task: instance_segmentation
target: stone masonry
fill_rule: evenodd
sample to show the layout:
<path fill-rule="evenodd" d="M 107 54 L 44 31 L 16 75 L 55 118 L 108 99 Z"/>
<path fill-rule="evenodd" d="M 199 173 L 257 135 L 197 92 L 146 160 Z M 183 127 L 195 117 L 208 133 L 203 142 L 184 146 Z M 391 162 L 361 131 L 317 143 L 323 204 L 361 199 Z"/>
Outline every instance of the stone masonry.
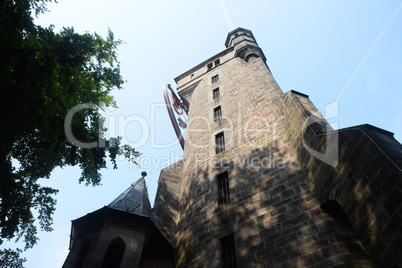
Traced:
<path fill-rule="evenodd" d="M 154 214 L 159 228 L 176 250 L 176 267 L 230 267 L 222 259 L 223 238 L 233 234 L 236 267 L 402 267 L 402 147 L 390 132 L 368 125 L 364 125 L 333 131 L 306 95 L 295 91 L 283 93 L 270 72 L 264 55 L 250 30 L 239 28 L 228 34 L 225 50 L 196 66 L 175 79 L 179 95 L 188 107 L 188 121 L 183 160 L 161 171 L 155 203 Z M 217 178 L 227 171 L 230 199 L 227 203 L 218 204 L 219 188 Z M 218 153 L 215 142 L 220 133 L 224 133 L 225 149 Z M 213 112 L 220 107 L 221 116 L 218 120 Z M 219 89 L 219 98 L 213 91 Z"/>

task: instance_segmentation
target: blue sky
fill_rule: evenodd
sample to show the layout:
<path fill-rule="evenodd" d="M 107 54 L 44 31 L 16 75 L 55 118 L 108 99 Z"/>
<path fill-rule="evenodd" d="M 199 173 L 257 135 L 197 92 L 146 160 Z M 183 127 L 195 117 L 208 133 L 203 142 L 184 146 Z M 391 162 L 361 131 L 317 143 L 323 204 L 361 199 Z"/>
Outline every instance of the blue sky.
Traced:
<path fill-rule="evenodd" d="M 55 169 L 50 179 L 41 183 L 60 189 L 52 233 L 39 233 L 40 240 L 37 246 L 26 253 L 27 260 L 26 267 L 61 267 L 67 254 L 71 221 L 108 204 L 138 178 L 143 170 L 148 172 L 147 181 L 150 197 L 153 202 L 160 169 L 180 159 L 182 153 L 180 145 L 162 146 L 175 141 L 175 135 L 163 103 L 162 86 L 168 82 L 175 88 L 174 78 L 201 62 L 223 50 L 227 33 L 237 27 L 250 28 L 267 58 L 267 64 L 284 93 L 292 89 L 307 94 L 320 111 L 324 111 L 325 105 L 338 101 L 338 113 L 329 120 L 341 128 L 368 123 L 395 133 L 397 140 L 402 141 L 402 0 L 376 1 L 325 1 L 321 0 L 289 1 L 250 0 L 244 1 L 202 0 L 141 1 L 133 0 L 59 0 L 57 4 L 50 4 L 48 13 L 40 15 L 36 22 L 44 27 L 54 23 L 56 30 L 72 25 L 79 32 L 97 32 L 105 37 L 109 27 L 116 37 L 126 42 L 118 48 L 122 74 L 126 82 L 121 90 L 113 93 L 120 108 L 106 113 L 111 133 L 123 136 L 126 142 L 137 147 L 143 155 L 140 161 L 141 167 L 130 166 L 125 160 L 118 161 L 119 170 L 104 169 L 102 186 L 93 188 L 78 184 L 80 170 L 76 168 Z"/>

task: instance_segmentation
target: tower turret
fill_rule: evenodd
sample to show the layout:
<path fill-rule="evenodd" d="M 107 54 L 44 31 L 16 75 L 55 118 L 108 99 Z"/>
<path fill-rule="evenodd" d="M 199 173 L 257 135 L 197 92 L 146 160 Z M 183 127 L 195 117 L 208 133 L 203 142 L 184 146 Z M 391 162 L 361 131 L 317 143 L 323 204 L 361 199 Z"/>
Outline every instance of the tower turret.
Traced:
<path fill-rule="evenodd" d="M 239 27 L 228 34 L 225 44 L 226 48 L 234 47 L 236 57 L 240 57 L 248 62 L 251 57 L 258 57 L 262 58 L 265 63 L 266 59 L 264 53 L 258 45 L 251 31 L 243 28 Z"/>

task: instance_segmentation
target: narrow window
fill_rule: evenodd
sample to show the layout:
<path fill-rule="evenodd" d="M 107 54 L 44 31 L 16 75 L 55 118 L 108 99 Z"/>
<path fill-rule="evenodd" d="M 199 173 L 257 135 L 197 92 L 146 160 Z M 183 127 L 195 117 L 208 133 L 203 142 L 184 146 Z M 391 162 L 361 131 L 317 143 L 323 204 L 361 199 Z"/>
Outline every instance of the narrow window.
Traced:
<path fill-rule="evenodd" d="M 218 75 L 216 75 L 212 77 L 212 83 L 216 83 L 219 79 Z"/>
<path fill-rule="evenodd" d="M 217 106 L 219 107 L 214 108 L 214 121 L 222 120 L 221 119 L 222 117 L 221 106 Z"/>
<path fill-rule="evenodd" d="M 216 149 L 216 153 L 217 153 L 221 152 L 225 150 L 225 146 L 224 133 L 222 132 L 220 133 L 219 133 L 215 135 Z"/>
<path fill-rule="evenodd" d="M 213 99 L 217 99 L 220 95 L 219 88 L 217 88 L 213 90 Z"/>
<path fill-rule="evenodd" d="M 120 267 L 123 257 L 125 249 L 125 245 L 123 240 L 120 238 L 115 238 L 109 245 L 103 260 L 102 266 L 100 267 L 105 268 L 116 268 Z"/>
<path fill-rule="evenodd" d="M 222 267 L 225 268 L 235 268 L 237 267 L 235 250 L 234 235 L 235 234 L 231 234 L 229 235 L 224 237 L 220 239 L 221 246 L 222 252 Z"/>
<path fill-rule="evenodd" d="M 229 182 L 228 178 L 228 174 L 229 173 L 226 172 L 222 173 L 217 176 L 218 190 L 218 205 L 220 205 L 226 203 L 230 201 Z"/>
<path fill-rule="evenodd" d="M 212 69 L 213 65 L 213 63 L 209 63 L 207 66 L 208 70 Z"/>
<path fill-rule="evenodd" d="M 215 66 L 216 66 L 220 64 L 220 59 L 218 59 L 214 61 Z"/>

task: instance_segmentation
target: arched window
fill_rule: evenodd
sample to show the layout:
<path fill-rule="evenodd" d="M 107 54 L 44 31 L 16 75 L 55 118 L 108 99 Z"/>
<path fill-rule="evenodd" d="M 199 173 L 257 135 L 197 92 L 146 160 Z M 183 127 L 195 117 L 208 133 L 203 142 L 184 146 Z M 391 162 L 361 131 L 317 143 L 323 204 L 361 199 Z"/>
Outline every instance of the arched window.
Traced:
<path fill-rule="evenodd" d="M 123 257 L 125 249 L 125 244 L 122 238 L 119 237 L 112 240 L 109 245 L 103 260 L 102 266 L 100 267 L 105 268 L 119 268 L 121 264 Z"/>
<path fill-rule="evenodd" d="M 326 202 L 320 207 L 333 219 L 334 224 L 332 226 L 334 237 L 337 241 L 337 247 L 342 249 L 343 253 L 342 253 L 345 257 L 345 262 L 343 267 L 360 267 L 367 265 L 367 267 L 376 267 L 371 261 L 369 256 L 363 244 L 355 232 L 353 227 L 346 215 L 340 204 L 335 200 L 330 200 Z"/>
<path fill-rule="evenodd" d="M 90 241 L 89 239 L 85 239 L 80 246 L 80 247 L 77 258 L 76 259 L 73 266 L 75 268 L 80 268 L 82 265 L 89 250 L 90 246 Z"/>

